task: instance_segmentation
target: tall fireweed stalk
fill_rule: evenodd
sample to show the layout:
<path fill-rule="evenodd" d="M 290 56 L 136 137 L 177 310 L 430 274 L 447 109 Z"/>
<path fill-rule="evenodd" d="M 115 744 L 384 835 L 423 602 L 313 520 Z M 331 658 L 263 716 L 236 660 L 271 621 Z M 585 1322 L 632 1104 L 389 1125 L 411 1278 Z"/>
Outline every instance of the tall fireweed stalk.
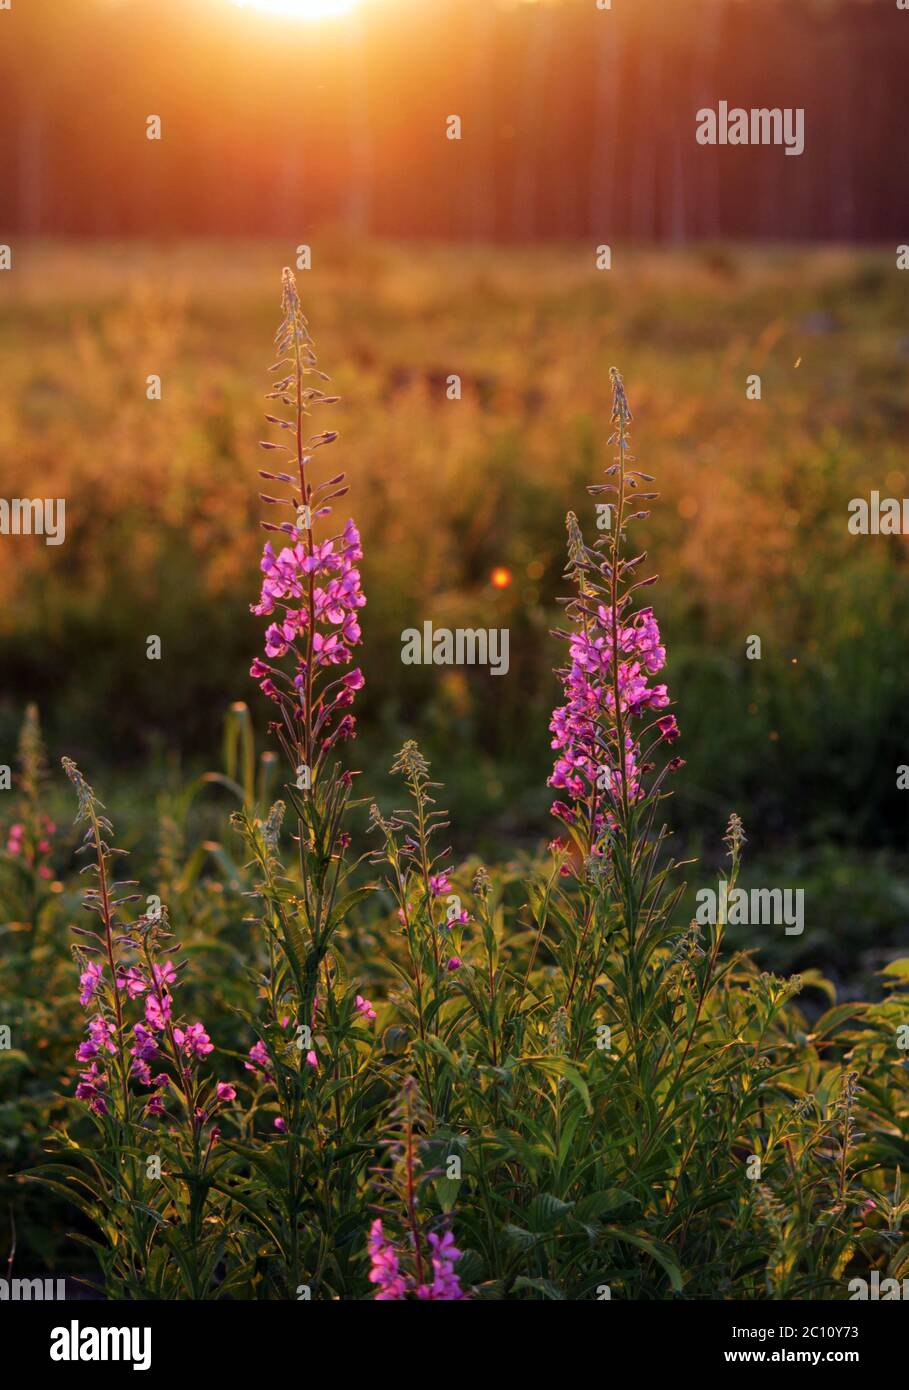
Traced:
<path fill-rule="evenodd" d="M 337 403 L 309 379 L 329 380 L 319 368 L 292 272 L 285 268 L 282 291 L 282 320 L 275 339 L 279 357 L 270 370 L 276 377 L 268 396 L 290 412 L 290 417 L 267 414 L 268 423 L 293 435 L 293 446 L 262 440 L 262 448 L 294 454 L 295 473 L 260 470 L 262 478 L 290 486 L 289 496 L 260 495 L 266 504 L 292 511 L 294 520 L 261 523 L 264 529 L 288 541 L 277 552 L 271 540 L 265 543 L 261 565 L 264 578 L 254 613 L 272 618 L 265 633 L 265 658 L 256 657 L 250 672 L 278 709 L 270 728 L 277 736 L 293 774 L 287 790 L 295 812 L 303 893 L 302 907 L 309 936 L 303 954 L 294 936 L 285 931 L 282 941 L 298 992 L 304 1026 L 312 1026 L 319 974 L 328 950 L 350 836 L 343 826 L 354 778 L 332 755 L 340 742 L 355 736 L 355 717 L 349 711 L 364 680 L 359 667 L 346 670 L 361 639 L 359 615 L 366 602 L 357 565 L 362 556 L 359 533 L 351 518 L 338 534 L 321 535 L 333 511 L 330 503 L 349 492 L 341 472 L 320 483 L 313 479 L 313 452 L 335 440 L 337 432 L 306 433 L 312 407 Z"/>
<path fill-rule="evenodd" d="M 606 471 L 607 483 L 592 485 L 588 492 L 612 499 L 599 510 L 609 527 L 592 548 L 587 546 L 575 514 L 568 513 L 568 576 L 575 585 L 576 595 L 564 603 L 574 631 L 554 634 L 569 643 L 569 665 L 559 672 L 566 702 L 554 710 L 550 726 L 557 756 L 549 784 L 560 793 L 552 812 L 564 823 L 573 844 L 580 876 L 585 881 L 583 918 L 565 1004 L 569 1009 L 575 1000 L 585 951 L 592 947 L 595 960 L 602 945 L 602 903 L 617 904 L 627 943 L 629 983 L 633 985 L 641 967 L 641 933 L 654 923 L 662 878 L 655 878 L 662 830 L 654 843 L 651 831 L 666 775 L 684 765 L 679 757 L 669 758 L 657 772 L 651 758 L 661 744 L 672 744 L 680 735 L 665 683 L 650 682 L 664 667 L 666 655 L 652 607 L 633 609 L 637 593 L 655 583 L 656 577 L 637 577 L 647 552 L 628 555 L 626 544 L 631 527 L 650 515 L 637 505 L 659 495 L 639 489 L 653 482 L 653 476 L 634 468 L 630 445 L 631 412 L 620 373 L 611 368 L 614 460 Z"/>
<path fill-rule="evenodd" d="M 407 739 L 392 767 L 392 773 L 403 777 L 411 805 L 385 818 L 374 804 L 370 811 L 372 826 L 384 840 L 371 858 L 384 867 L 404 956 L 395 968 L 400 984 L 391 1001 L 410 1038 L 410 1058 L 416 1073 L 401 1082 L 401 1100 L 393 1105 L 390 1141 L 384 1165 L 377 1169 L 377 1181 L 391 1204 L 385 1218 L 378 1216 L 369 1230 L 370 1277 L 378 1301 L 406 1299 L 458 1301 L 472 1296 L 454 1269 L 462 1254 L 452 1236 L 453 1202 L 440 1214 L 434 1211 L 433 1189 L 440 1177 L 429 1156 L 457 1152 L 463 1135 L 449 1122 L 457 1105 L 446 1060 L 463 1037 L 470 1010 L 464 1009 L 465 990 L 459 989 L 462 944 L 472 930 L 473 919 L 454 886 L 450 847 L 438 848 L 437 836 L 448 828 L 447 812 L 437 807 L 433 793 L 440 785 L 430 779 L 430 767 L 415 741 Z M 389 1233 L 390 1225 L 402 1232 L 396 1242 Z"/>
<path fill-rule="evenodd" d="M 382 834 L 384 844 L 373 854 L 373 863 L 385 865 L 388 886 L 394 900 L 400 934 L 406 944 L 407 970 L 404 979 L 406 989 L 396 995 L 395 1004 L 412 1032 L 414 1057 L 424 1084 L 424 1099 L 435 1115 L 445 1102 L 437 1087 L 438 1057 L 429 1041 L 434 1035 L 448 1045 L 455 1042 L 460 1031 L 453 976 L 461 967 L 461 940 L 472 919 L 452 885 L 451 848 L 438 849 L 435 837 L 448 828 L 447 812 L 438 808 L 431 793 L 441 785 L 430 780 L 430 767 L 415 741 L 407 740 L 391 768 L 392 773 L 403 777 L 412 804 L 386 819 L 373 804 L 370 814 L 373 828 Z"/>
<path fill-rule="evenodd" d="M 293 448 L 264 440 L 263 445 L 295 454 L 295 473 L 262 470 L 262 477 L 292 488 L 285 498 L 262 494 L 267 505 L 289 508 L 295 520 L 265 526 L 288 540 L 278 552 L 270 540 L 264 547 L 262 596 L 253 611 L 272 619 L 265 634 L 265 657 L 255 659 L 251 673 L 279 710 L 273 725 L 293 775 L 285 790 L 295 812 L 300 882 L 291 884 L 281 862 L 280 837 L 286 806 L 278 801 L 262 824 L 240 815 L 236 821 L 253 849 L 271 963 L 259 989 L 268 1001 L 268 1015 L 245 1065 L 259 1079 L 264 1104 L 274 1103 L 275 1147 L 283 1152 L 280 1185 L 264 1183 L 259 1194 L 292 1290 L 334 1284 L 353 1251 L 312 1238 L 314 1218 L 354 1224 L 358 1174 L 364 1170 L 371 1146 L 354 1138 L 374 1115 L 375 1101 L 386 1097 L 387 1080 L 373 1097 L 363 1084 L 372 1066 L 374 1007 L 346 977 L 343 955 L 333 941 L 354 905 L 374 890 L 370 884 L 342 892 L 359 861 L 345 863 L 351 837 L 343 827 L 353 780 L 334 755 L 338 743 L 355 734 L 351 705 L 364 680 L 358 667 L 341 675 L 360 639 L 359 611 L 365 604 L 357 564 L 363 554 L 353 520 L 333 534 L 330 503 L 348 493 L 342 472 L 319 484 L 313 477 L 313 450 L 337 437 L 331 430 L 307 437 L 309 410 L 338 400 L 307 381 L 321 374 L 291 271 L 285 269 L 275 382 L 270 394 L 291 416 L 268 415 L 269 423 L 293 434 Z M 427 768 L 414 745 L 407 745 L 393 771 L 404 773 L 416 809 L 399 815 L 386 830 L 409 832 L 400 855 L 389 842 L 402 925 L 411 945 L 413 1011 L 421 1042 L 438 1023 L 447 980 L 460 964 L 453 944 L 468 915 L 440 909 L 437 901 L 452 890 L 442 852 L 430 851 L 429 839 L 444 826 L 444 816 L 433 809 Z M 425 1279 L 419 1245 L 413 1246 L 416 1297 L 448 1298 L 458 1281 L 450 1272 L 458 1253 L 447 1230 L 429 1230 Z M 415 1237 L 414 1125 L 410 1120 L 408 1202 L 411 1241 Z M 431 1091 L 430 1058 L 421 1055 L 422 1070 Z M 370 1236 L 372 1254 L 378 1237 L 374 1224 Z"/>
<path fill-rule="evenodd" d="M 354 780 L 336 755 L 339 745 L 355 735 L 354 697 L 365 681 L 351 659 L 361 639 L 360 611 L 366 603 L 357 566 L 363 554 L 353 519 L 334 530 L 331 503 L 348 494 L 343 472 L 320 481 L 315 477 L 314 452 L 336 440 L 336 431 L 308 432 L 311 409 L 338 402 L 317 384 L 329 380 L 319 368 L 292 272 L 285 268 L 273 385 L 267 396 L 287 413 L 266 415 L 268 424 L 292 437 L 292 445 L 262 440 L 263 449 L 289 454 L 288 471 L 260 470 L 262 478 L 290 489 L 283 496 L 261 493 L 264 504 L 291 512 L 292 520 L 261 523 L 276 539 L 263 547 L 261 595 L 252 612 L 268 618 L 263 657 L 256 657 L 250 671 L 278 712 L 269 729 L 277 736 L 291 773 L 285 790 L 293 812 L 298 874 L 289 876 L 282 862 L 281 833 L 287 806 L 277 801 L 263 821 L 242 812 L 234 820 L 253 852 L 262 915 L 256 919 L 267 937 L 270 965 L 258 985 L 268 1007 L 245 1065 L 259 1082 L 258 1104 L 270 1110 L 280 1170 L 257 1169 L 262 1216 L 281 1256 L 270 1277 L 278 1289 L 319 1288 L 337 1276 L 337 1255 L 315 1234 L 316 1212 L 323 1222 L 331 1211 L 342 1221 L 356 1190 L 355 1177 L 368 1156 L 354 1144 L 339 1175 L 336 1143 L 355 1132 L 363 1117 L 362 1075 L 374 1041 L 369 1027 L 377 1015 L 370 1002 L 347 981 L 342 955 L 333 949 L 334 934 L 371 887 L 347 888 L 358 861 L 346 862 L 351 837 L 344 824 Z M 282 1181 L 266 1181 L 276 1170 Z"/>
<path fill-rule="evenodd" d="M 28 704 L 18 740 L 18 759 L 17 796 L 12 820 L 0 834 L 0 854 L 15 871 L 16 885 L 15 902 L 17 919 L 28 924 L 28 930 L 23 933 L 24 957 L 21 967 L 27 985 L 35 945 L 43 925 L 42 919 L 52 906 L 56 825 L 44 808 L 43 802 L 48 780 L 46 757 L 37 706 Z"/>
<path fill-rule="evenodd" d="M 421 1191 L 439 1174 L 424 1162 L 420 1135 L 431 1129 L 432 1121 L 424 1106 L 416 1081 L 408 1076 L 402 1083 L 400 1099 L 394 1105 L 386 1141 L 387 1148 L 383 1165 L 377 1171 L 377 1183 L 388 1200 L 385 1219 L 380 1214 L 371 1224 L 368 1244 L 370 1261 L 369 1282 L 375 1286 L 375 1301 L 400 1301 L 413 1298 L 419 1301 L 463 1301 L 467 1296 L 455 1267 L 462 1256 L 446 1223 L 436 1229 L 427 1229 Z M 391 1222 L 399 1229 L 396 1239 L 386 1227 Z"/>
<path fill-rule="evenodd" d="M 613 368 L 612 444 L 617 445 L 617 457 L 605 474 L 612 481 L 589 487 L 589 492 L 614 496 L 608 507 L 608 535 L 588 549 L 574 513 L 568 514 L 569 575 L 578 591 L 565 610 L 576 624 L 574 632 L 556 634 L 568 640 L 570 664 L 561 674 L 566 703 L 554 711 L 550 727 L 558 755 L 549 785 L 566 792 L 571 802 L 556 801 L 552 811 L 566 823 L 586 862 L 617 852 L 628 868 L 635 834 L 656 798 L 666 768 L 647 790 L 644 780 L 653 767 L 646 760 L 660 741 L 673 742 L 680 734 L 674 714 L 660 714 L 670 703 L 666 684 L 650 685 L 650 678 L 664 667 L 666 655 L 652 608 L 630 611 L 635 592 L 656 583 L 656 577 L 637 578 L 637 569 L 646 559 L 646 551 L 628 558 L 624 547 L 630 525 L 650 516 L 648 510 L 631 510 L 636 502 L 654 500 L 659 494 L 635 491 L 641 482 L 652 483 L 652 476 L 631 468 L 629 427 L 632 417 L 620 374 Z M 638 734 L 634 723 L 654 715 Z M 642 754 L 640 740 L 650 735 L 652 741 Z M 666 767 L 676 769 L 682 762 L 674 758 Z"/>
<path fill-rule="evenodd" d="M 221 1164 L 216 1152 L 219 1114 L 236 1099 L 236 1087 L 208 1075 L 208 1060 L 214 1049 L 203 1022 L 181 1019 L 173 1004 L 184 969 L 162 905 L 128 922 L 121 910 L 140 899 L 135 881 L 117 878 L 116 863 L 126 852 L 113 846 L 113 828 L 92 789 L 71 759 L 63 758 L 63 767 L 78 796 L 77 824 L 85 827 L 79 853 L 88 859 L 83 871 L 92 880 L 83 893 L 83 906 L 95 919 L 94 927 L 72 927 L 79 940 L 74 952 L 79 969 L 80 1001 L 87 1018 L 85 1036 L 75 1053 L 78 1071 L 74 1094 L 94 1118 L 100 1143 L 86 1154 L 89 1173 L 61 1168 L 79 1205 L 107 1237 L 106 1245 L 95 1244 L 109 1291 L 130 1297 L 206 1297 L 224 1247 L 204 1227 L 208 1189 Z M 83 1153 L 63 1128 L 58 1144 L 72 1158 Z M 57 1181 L 47 1167 L 44 1180 Z"/>

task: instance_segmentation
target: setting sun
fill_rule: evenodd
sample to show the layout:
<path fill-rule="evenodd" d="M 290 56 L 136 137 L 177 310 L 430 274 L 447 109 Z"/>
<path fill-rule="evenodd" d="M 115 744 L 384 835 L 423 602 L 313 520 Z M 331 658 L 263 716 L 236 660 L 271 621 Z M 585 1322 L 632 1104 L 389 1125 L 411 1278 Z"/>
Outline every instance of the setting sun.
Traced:
<path fill-rule="evenodd" d="M 351 12 L 361 0 L 233 0 L 234 4 L 240 8 L 259 11 L 289 18 L 312 19 L 335 17 Z"/>

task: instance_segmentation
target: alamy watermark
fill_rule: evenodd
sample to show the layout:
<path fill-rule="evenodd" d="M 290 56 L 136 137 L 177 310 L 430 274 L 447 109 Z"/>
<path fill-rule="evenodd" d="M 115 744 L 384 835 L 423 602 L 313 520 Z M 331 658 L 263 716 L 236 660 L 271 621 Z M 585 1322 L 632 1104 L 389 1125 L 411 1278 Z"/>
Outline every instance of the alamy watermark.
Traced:
<path fill-rule="evenodd" d="M 65 1301 L 65 1278 L 36 1278 L 22 1278 L 0 1279 L 0 1301 Z"/>
<path fill-rule="evenodd" d="M 879 491 L 872 490 L 869 499 L 853 497 L 848 504 L 849 519 L 846 527 L 851 534 L 871 535 L 888 535 L 909 534 L 909 498 L 902 499 L 887 497 L 882 499 Z"/>
<path fill-rule="evenodd" d="M 404 665 L 488 665 L 492 674 L 498 676 L 507 674 L 509 667 L 509 629 L 463 629 L 433 628 L 432 620 L 425 620 L 421 631 L 414 627 L 401 633 L 402 648 L 401 659 Z"/>
<path fill-rule="evenodd" d="M 699 890 L 696 895 L 697 909 L 695 920 L 700 925 L 727 924 L 731 926 L 741 925 L 784 926 L 786 935 L 801 935 L 804 929 L 804 889 L 730 889 L 727 881 L 720 881 L 716 890 L 708 888 Z"/>
<path fill-rule="evenodd" d="M 0 499 L 0 535 L 44 535 L 46 545 L 61 545 L 65 538 L 65 498 L 27 499 Z"/>
<path fill-rule="evenodd" d="M 787 156 L 798 156 L 804 152 L 804 108 L 730 108 L 728 102 L 720 101 L 717 108 L 700 108 L 696 115 L 697 126 L 696 135 L 697 142 L 702 145 L 783 145 Z"/>
<path fill-rule="evenodd" d="M 78 1321 L 72 1320 L 68 1327 L 60 1326 L 53 1328 L 50 1335 L 50 1359 L 56 1361 L 131 1361 L 135 1370 L 145 1371 L 151 1366 L 151 1327 L 80 1327 Z"/>
<path fill-rule="evenodd" d="M 899 1280 L 893 1277 L 881 1277 L 880 1271 L 876 1269 L 871 1271 L 869 1280 L 859 1277 L 851 1279 L 848 1284 L 849 1301 L 892 1301 L 909 1299 L 909 1279 Z"/>

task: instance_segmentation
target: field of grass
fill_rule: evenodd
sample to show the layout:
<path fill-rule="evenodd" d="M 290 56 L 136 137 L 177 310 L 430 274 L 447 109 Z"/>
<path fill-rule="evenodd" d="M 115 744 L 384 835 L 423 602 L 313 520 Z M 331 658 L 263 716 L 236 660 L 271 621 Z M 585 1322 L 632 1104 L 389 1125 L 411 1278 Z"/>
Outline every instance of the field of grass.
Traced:
<path fill-rule="evenodd" d="M 820 885 L 814 927 L 831 949 L 888 945 L 906 913 L 893 876 L 906 839 L 906 799 L 895 786 L 903 739 L 909 587 L 905 538 L 847 534 L 849 498 L 906 491 L 907 282 L 883 253 L 717 249 L 675 254 L 621 251 L 611 272 L 597 272 L 589 248 L 520 251 L 348 245 L 327 237 L 300 283 L 322 363 L 342 399 L 331 418 L 365 548 L 364 690 L 357 753 L 372 793 L 382 798 L 389 757 L 412 734 L 442 763 L 461 844 L 538 843 L 547 832 L 548 722 L 557 652 L 547 633 L 558 622 L 566 509 L 594 514 L 582 491 L 604 465 L 609 366 L 623 369 L 637 419 L 636 450 L 662 492 L 647 528 L 687 767 L 677 786 L 673 823 L 695 853 L 715 842 L 732 809 L 742 814 L 753 841 Z M 292 247 L 236 244 L 24 247 L 0 297 L 0 441 L 8 496 L 65 496 L 68 539 L 58 548 L 24 536 L 0 543 L 0 738 L 11 749 L 26 700 L 37 699 L 52 749 L 109 771 L 139 815 L 177 753 L 194 769 L 212 766 L 227 704 L 249 699 L 260 735 L 267 715 L 247 672 L 258 626 L 247 610 L 255 596 L 261 415 L 278 275 Z M 431 618 L 436 626 L 510 627 L 512 668 L 505 680 L 467 668 L 404 667 L 399 660 L 401 631 Z M 762 400 L 746 400 L 746 377 L 761 375 Z M 162 660 L 146 660 L 147 635 L 162 637 Z M 750 634 L 762 638 L 762 660 L 745 659 Z M 148 375 L 161 377 L 161 401 L 146 399 Z M 498 565 L 513 575 L 505 590 L 489 583 Z M 448 400 L 449 374 L 461 377 L 462 399 Z"/>
<path fill-rule="evenodd" d="M 643 1152 L 667 1204 L 619 1192 L 640 1213 L 620 1277 L 630 1296 L 662 1296 L 681 1279 L 719 1278 L 724 1256 L 699 1201 L 704 1176 L 764 1128 L 746 1100 L 728 1121 L 676 1103 L 679 1079 L 725 1037 L 754 1035 L 783 1097 L 817 1091 L 824 1103 L 792 1140 L 805 1161 L 800 1197 L 785 1173 L 760 1196 L 758 1235 L 730 1178 L 736 1288 L 817 1297 L 858 1256 L 846 1229 L 811 1251 L 811 1211 L 842 1211 L 852 1147 L 849 1057 L 886 1070 L 895 1002 L 863 1015 L 868 1031 L 792 1056 L 833 998 L 876 997 L 903 978 L 909 884 L 905 863 L 905 654 L 909 632 L 906 538 L 849 534 L 849 499 L 906 492 L 906 282 L 883 252 L 712 249 L 681 253 L 615 252 L 612 272 L 597 272 L 590 248 L 507 251 L 324 243 L 299 284 L 320 359 L 342 401 L 316 425 L 341 431 L 329 467 L 346 470 L 364 551 L 358 737 L 344 755 L 360 771 L 356 792 L 387 812 L 402 795 L 388 769 L 405 739 L 416 738 L 444 786 L 461 892 L 481 862 L 495 867 L 489 904 L 480 885 L 473 900 L 488 960 L 511 953 L 507 987 L 487 1018 L 465 984 L 478 1032 L 436 978 L 437 1049 L 424 1043 L 421 995 L 395 994 L 408 969 L 388 889 L 349 914 L 325 986 L 341 1012 L 324 1026 L 351 1093 L 350 1125 L 372 1132 L 374 1068 L 393 1060 L 377 1091 L 387 1101 L 404 1049 L 424 1095 L 392 1123 L 431 1132 L 418 1106 L 427 1102 L 446 1137 L 510 1132 L 507 1171 L 547 1164 L 533 1147 L 556 1115 L 582 1137 L 590 1113 L 644 1127 L 589 1185 L 558 1169 L 524 1190 L 541 1247 L 501 1234 L 498 1212 L 465 1216 L 476 1283 L 546 1297 L 588 1296 L 598 1273 L 582 1253 L 571 1276 L 546 1244 L 566 1202 L 588 1202 L 592 1221 Z M 87 1270 L 63 1239 L 65 1214 L 11 1174 L 39 1158 L 48 1123 L 70 1113 L 58 1093 L 82 1027 L 66 933 L 79 905 L 71 789 L 58 772 L 60 754 L 73 756 L 110 807 L 134 877 L 166 903 L 190 963 L 185 992 L 241 1086 L 251 1015 L 266 997 L 277 1007 L 274 962 L 243 920 L 255 881 L 228 813 L 265 807 L 282 783 L 264 729 L 270 714 L 247 670 L 261 646 L 258 557 L 260 438 L 280 273 L 293 248 L 241 244 L 24 247 L 0 289 L 0 442 L 7 497 L 65 497 L 66 543 L 52 548 L 36 537 L 0 537 L 0 743 L 11 766 L 27 702 L 37 702 L 51 759 L 39 803 L 55 824 L 44 876 L 13 847 L 0 863 L 0 950 L 18 987 L 0 1000 L 18 1043 L 3 1060 L 0 1136 L 9 1164 L 3 1197 L 18 1203 L 20 1248 L 63 1269 Z M 726 934 L 768 968 L 802 972 L 802 1002 L 741 958 L 727 977 L 711 958 L 689 968 L 669 935 L 639 946 L 641 978 L 632 988 L 611 961 L 582 959 L 569 902 L 521 886 L 548 872 L 550 711 L 561 699 L 553 669 L 565 656 L 549 630 L 563 624 L 566 510 L 596 532 L 587 488 L 611 461 L 609 368 L 622 370 L 633 411 L 634 454 L 662 493 L 638 534 L 661 581 L 649 595 L 659 617 L 684 758 L 667 811 L 678 859 L 697 854 L 676 919 L 683 924 L 697 887 L 716 882 L 729 815 L 741 814 L 749 838 L 740 881 L 805 888 L 804 936 Z M 436 627 L 509 628 L 510 673 L 401 664 L 401 633 L 429 618 Z M 615 1003 L 618 1035 L 637 1044 L 638 1015 L 659 973 L 669 989 L 648 1003 L 666 1036 L 651 1056 L 622 1041 L 628 1087 L 618 1097 L 593 1059 L 581 1078 L 572 1031 Z M 192 1266 L 191 1290 L 281 1288 L 281 1260 L 259 1281 L 254 1234 Z M 905 1148 L 903 1095 L 877 1091 L 864 1168 L 881 1165 L 874 1201 Z M 344 1190 L 324 1188 L 339 1229 L 365 1236 L 358 1156 Z M 340 975 L 377 995 L 384 1043 L 369 1055 Z M 491 1070 L 476 1111 L 459 1108 L 457 1044 L 469 1045 Z M 532 1044 L 537 1080 L 499 1096 L 497 1048 Z M 361 1276 L 343 1238 L 323 1269 L 326 1289 L 363 1292 Z M 704 992 L 680 1054 L 673 1039 L 688 990 Z M 229 1229 L 239 1170 L 228 1168 L 214 1221 Z M 232 1135 L 242 1145 L 260 1141 L 261 1096 Z M 775 1240 L 781 1201 L 797 1202 L 800 1223 Z M 114 1264 L 107 1284 L 135 1294 L 140 1274 Z M 32 813 L 14 789 L 0 829 Z M 839 1188 L 819 1175 L 831 1154 L 840 1164 Z M 331 1117 L 312 1120 L 324 1158 Z M 434 1202 L 447 1214 L 456 1196 L 436 1183 Z M 167 1222 L 191 1221 L 174 1194 Z M 667 1087 L 658 1116 L 641 1098 Z M 825 1036 L 852 1019 L 824 1013 Z M 161 638 L 162 660 L 146 659 L 149 636 Z M 691 1136 L 689 1174 L 673 1167 Z M 761 400 L 745 396 L 750 375 L 761 376 Z M 149 376 L 161 378 L 161 400 L 146 397 Z M 710 1086 L 730 1082 L 719 1056 Z M 483 1196 L 483 1164 L 467 1186 Z M 860 1250 L 876 1260 L 873 1230 Z"/>

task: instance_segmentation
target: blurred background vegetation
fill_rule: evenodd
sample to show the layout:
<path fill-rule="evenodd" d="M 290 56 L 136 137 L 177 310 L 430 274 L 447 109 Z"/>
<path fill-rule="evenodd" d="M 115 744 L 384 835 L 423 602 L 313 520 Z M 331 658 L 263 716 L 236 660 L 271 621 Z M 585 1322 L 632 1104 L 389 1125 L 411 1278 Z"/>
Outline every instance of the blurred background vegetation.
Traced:
<path fill-rule="evenodd" d="M 907 759 L 905 716 L 909 581 L 905 538 L 848 534 L 849 498 L 906 492 L 906 291 L 890 255 L 869 251 L 721 248 L 623 253 L 621 273 L 597 272 L 590 248 L 481 249 L 361 243 L 334 236 L 300 280 L 322 363 L 343 399 L 313 425 L 340 429 L 331 468 L 346 468 L 365 549 L 365 675 L 354 758 L 366 796 L 385 796 L 389 762 L 405 736 L 419 737 L 446 784 L 455 847 L 491 855 L 548 838 L 549 712 L 556 699 L 557 642 L 566 509 L 575 508 L 592 534 L 595 510 L 584 489 L 608 463 L 608 366 L 623 369 L 634 411 L 636 455 L 663 492 L 646 526 L 648 550 L 662 581 L 651 595 L 664 630 L 687 767 L 676 779 L 671 814 L 681 847 L 714 862 L 729 811 L 743 815 L 758 883 L 783 882 L 808 889 L 806 936 L 767 944 L 796 962 L 819 951 L 847 975 L 906 939 L 905 793 L 896 790 L 897 767 Z M 0 741 L 12 754 L 25 700 L 37 700 L 53 755 L 75 755 L 137 827 L 156 814 L 151 792 L 218 762 L 224 712 L 231 700 L 249 700 L 261 747 L 268 713 L 247 672 L 262 626 L 248 611 L 257 594 L 262 420 L 280 269 L 295 249 L 282 244 L 72 245 L 28 244 L 0 310 L 0 437 L 8 496 L 65 496 L 66 544 L 48 548 L 39 537 L 8 538 L 0 549 Z M 473 668 L 403 667 L 400 634 L 428 618 L 437 626 L 509 627 L 511 671 L 504 679 Z M 762 400 L 745 399 L 748 374 L 761 374 Z M 146 375 L 162 377 L 162 400 L 146 399 Z M 161 636 L 163 660 L 146 660 L 148 635 Z M 750 634 L 762 638 L 761 660 L 745 658 Z M 461 376 L 462 400 L 448 400 L 449 374 Z M 509 571 L 504 589 L 491 582 L 497 567 Z"/>

